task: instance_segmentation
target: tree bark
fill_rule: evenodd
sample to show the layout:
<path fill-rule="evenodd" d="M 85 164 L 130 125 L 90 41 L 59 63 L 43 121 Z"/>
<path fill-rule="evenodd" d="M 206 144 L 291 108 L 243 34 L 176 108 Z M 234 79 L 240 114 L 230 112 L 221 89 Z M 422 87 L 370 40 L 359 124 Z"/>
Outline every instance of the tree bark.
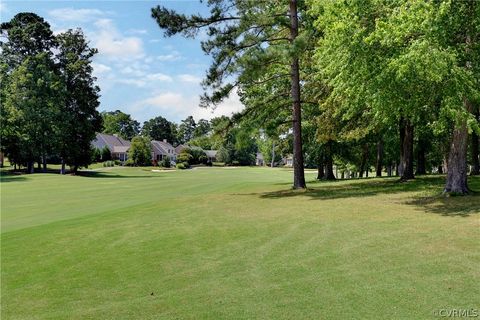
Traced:
<path fill-rule="evenodd" d="M 446 183 L 444 192 L 449 193 L 464 194 L 468 194 L 467 173 L 467 164 L 466 160 L 467 152 L 467 145 L 468 131 L 466 122 L 464 121 L 459 126 L 454 129 L 448 163 L 448 170 Z"/>
<path fill-rule="evenodd" d="M 381 177 L 382 175 L 383 162 L 384 144 L 383 139 L 380 139 L 377 144 L 377 150 L 376 173 L 376 177 Z"/>
<path fill-rule="evenodd" d="M 472 170 L 470 174 L 473 175 L 480 175 L 480 169 L 479 148 L 479 137 L 477 133 L 473 132 L 471 136 L 471 144 L 472 166 Z M 477 121 L 479 121 L 480 119 L 480 110 L 479 106 L 477 106 L 476 117 Z"/>
<path fill-rule="evenodd" d="M 300 84 L 299 67 L 299 60 L 295 54 L 292 58 L 290 71 L 292 103 L 293 127 L 293 164 L 294 178 L 293 189 L 305 189 L 306 187 L 304 172 L 304 163 L 302 145 L 301 122 Z M 290 0 L 290 41 L 292 44 L 298 35 L 298 27 L 297 4 L 297 0 Z"/>
<path fill-rule="evenodd" d="M 426 174 L 426 166 L 425 151 L 426 153 L 425 141 L 422 140 L 424 139 L 419 138 L 417 149 L 417 160 L 416 175 L 422 175 Z"/>
<path fill-rule="evenodd" d="M 273 142 L 272 145 L 272 153 L 271 168 L 275 167 L 274 166 L 275 160 L 275 142 Z"/>
<path fill-rule="evenodd" d="M 360 166 L 359 177 L 362 178 L 365 171 L 366 171 L 366 167 L 368 159 L 368 152 L 369 152 L 367 143 L 365 143 L 362 148 L 362 155 L 361 162 Z"/>
<path fill-rule="evenodd" d="M 32 161 L 28 161 L 27 164 L 27 174 L 32 174 L 34 171 L 34 162 Z"/>
<path fill-rule="evenodd" d="M 333 172 L 333 157 L 332 153 L 331 142 L 328 142 L 326 145 L 325 162 L 325 180 L 336 180 L 336 178 Z"/>
<path fill-rule="evenodd" d="M 61 167 L 60 174 L 63 175 L 65 174 L 65 162 L 63 158 L 61 161 Z"/>
<path fill-rule="evenodd" d="M 318 170 L 317 176 L 317 180 L 321 180 L 324 179 L 325 175 L 324 164 L 323 158 L 320 154 L 317 165 L 317 172 Z"/>
<path fill-rule="evenodd" d="M 47 160 L 46 155 L 43 155 L 42 158 L 42 162 L 43 168 L 42 170 L 45 174 L 47 171 Z"/>
<path fill-rule="evenodd" d="M 402 143 L 401 146 L 401 166 L 402 170 L 401 175 L 401 180 L 404 181 L 414 179 L 413 160 L 413 155 L 414 133 L 414 128 L 410 121 L 402 118 L 400 126 L 400 139 Z"/>
<path fill-rule="evenodd" d="M 473 175 L 480 175 L 480 171 L 479 150 L 479 137 L 474 131 L 472 134 L 471 148 L 472 158 L 472 170 L 470 174 Z"/>
<path fill-rule="evenodd" d="M 439 165 L 438 168 L 438 172 L 439 174 L 443 174 L 443 165 Z"/>

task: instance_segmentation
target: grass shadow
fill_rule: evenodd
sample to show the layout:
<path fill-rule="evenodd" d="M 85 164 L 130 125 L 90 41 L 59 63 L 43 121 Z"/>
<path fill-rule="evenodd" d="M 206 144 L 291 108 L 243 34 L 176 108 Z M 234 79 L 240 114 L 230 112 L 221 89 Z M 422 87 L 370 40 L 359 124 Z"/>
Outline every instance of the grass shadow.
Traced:
<path fill-rule="evenodd" d="M 411 181 L 402 182 L 394 178 L 379 178 L 350 180 L 340 180 L 332 182 L 321 181 L 309 183 L 309 189 L 305 190 L 294 190 L 290 189 L 260 193 L 238 194 L 239 195 L 257 196 L 263 199 L 275 199 L 295 197 L 307 197 L 313 200 L 330 200 L 350 198 L 358 198 L 374 196 L 382 194 L 386 194 L 405 193 L 412 192 L 414 199 L 403 203 L 416 206 L 425 212 L 439 214 L 445 216 L 461 216 L 466 217 L 472 214 L 480 213 L 480 192 L 473 191 L 471 195 L 454 197 L 447 197 L 442 194 L 443 187 L 445 182 L 445 177 L 440 175 L 433 175 L 431 176 L 423 176 Z M 476 190 L 480 189 L 480 177 L 469 177 L 470 187 Z"/>
<path fill-rule="evenodd" d="M 157 176 L 149 175 L 122 175 L 114 173 L 108 172 L 106 172 L 90 171 L 83 170 L 76 173 L 77 176 L 92 178 L 122 178 L 126 179 L 133 178 L 155 178 L 160 177 L 162 176 L 156 175 Z"/>
<path fill-rule="evenodd" d="M 309 197 L 313 200 L 325 200 L 374 196 L 380 194 L 386 194 L 404 192 L 432 190 L 434 188 L 438 189 L 444 177 L 436 176 L 428 176 L 413 181 L 401 182 L 397 179 L 373 179 L 326 181 L 313 182 L 309 183 L 310 188 L 304 191 L 300 191 L 289 189 L 256 194 L 262 198 L 267 199 L 272 199 L 290 197 Z"/>
<path fill-rule="evenodd" d="M 2 171 L 0 174 L 0 182 L 2 183 L 13 182 L 24 181 L 27 179 L 20 173 L 13 172 L 7 171 Z"/>
<path fill-rule="evenodd" d="M 438 214 L 443 216 L 456 217 L 467 217 L 473 214 L 480 214 L 480 193 L 476 192 L 466 196 L 452 196 L 438 195 L 430 197 L 420 197 L 406 202 L 406 204 L 416 206 L 429 213 Z"/>

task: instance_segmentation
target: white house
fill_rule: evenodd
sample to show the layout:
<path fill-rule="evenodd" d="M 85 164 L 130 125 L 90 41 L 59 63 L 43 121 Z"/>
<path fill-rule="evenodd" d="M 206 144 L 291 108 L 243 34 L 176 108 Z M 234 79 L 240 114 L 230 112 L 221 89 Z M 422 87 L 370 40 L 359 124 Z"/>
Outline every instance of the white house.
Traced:
<path fill-rule="evenodd" d="M 177 154 L 174 147 L 165 139 L 162 141 L 151 140 L 152 150 L 152 161 L 160 161 L 167 157 L 172 161 L 176 161 L 176 158 Z"/>

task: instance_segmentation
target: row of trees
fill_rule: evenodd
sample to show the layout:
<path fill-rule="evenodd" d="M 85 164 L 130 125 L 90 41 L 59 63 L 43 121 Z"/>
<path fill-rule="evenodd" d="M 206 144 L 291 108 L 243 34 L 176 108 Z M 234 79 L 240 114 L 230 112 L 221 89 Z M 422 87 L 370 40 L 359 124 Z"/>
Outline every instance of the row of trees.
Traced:
<path fill-rule="evenodd" d="M 1 40 L 0 69 L 1 85 L 0 96 L 1 106 L 0 115 L 1 127 L 0 131 L 1 149 L 13 164 L 27 167 L 28 174 L 34 171 L 34 163 L 42 164 L 45 172 L 48 158 L 57 158 L 62 162 L 62 174 L 67 164 L 75 173 L 80 166 L 89 164 L 91 160 L 91 142 L 101 127 L 102 120 L 97 108 L 99 104 L 99 89 L 95 84 L 95 79 L 92 75 L 91 59 L 97 53 L 96 49 L 90 48 L 81 30 L 69 30 L 57 35 L 53 34 L 49 25 L 44 19 L 33 13 L 19 13 L 10 21 L 1 24 L 1 33 L 5 41 Z"/>
<path fill-rule="evenodd" d="M 361 177 L 373 165 L 378 176 L 385 170 L 391 173 L 397 171 L 404 181 L 428 171 L 447 171 L 445 192 L 468 194 L 467 174 L 469 161 L 472 174 L 478 174 L 478 148 L 480 85 L 480 3 L 476 1 L 426 0 L 348 0 L 344 1 L 302 0 L 240 1 L 230 0 L 209 1 L 210 16 L 184 15 L 160 6 L 152 8 L 152 15 L 166 36 L 180 35 L 192 37 L 205 28 L 209 39 L 202 41 L 202 49 L 214 59 L 203 82 L 205 92 L 201 100 L 202 106 L 216 106 L 236 88 L 246 109 L 234 118 L 239 127 L 263 128 L 263 134 L 273 142 L 290 139 L 294 157 L 294 188 L 305 188 L 303 165 L 317 163 L 320 177 L 333 178 L 333 162 L 339 167 L 356 170 Z"/>
<path fill-rule="evenodd" d="M 200 119 L 197 123 L 192 116 L 189 116 L 178 124 L 170 121 L 160 115 L 156 117 L 144 122 L 143 126 L 129 115 L 119 110 L 114 111 L 102 112 L 103 124 L 103 133 L 112 134 L 117 134 L 125 139 L 130 140 L 139 135 L 151 138 L 153 140 L 166 140 L 174 145 L 183 144 L 188 142 L 193 139 L 201 137 L 208 134 L 211 130 L 211 124 L 208 120 Z"/>

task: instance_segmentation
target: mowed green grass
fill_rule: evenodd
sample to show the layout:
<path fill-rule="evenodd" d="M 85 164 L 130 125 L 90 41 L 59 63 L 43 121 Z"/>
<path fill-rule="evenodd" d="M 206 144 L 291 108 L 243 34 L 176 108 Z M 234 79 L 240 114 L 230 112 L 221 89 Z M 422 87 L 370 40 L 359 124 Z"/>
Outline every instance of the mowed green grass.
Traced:
<path fill-rule="evenodd" d="M 399 183 L 394 179 L 371 179 L 348 181 L 309 183 L 310 190 L 303 192 L 289 190 L 292 172 L 288 170 L 263 168 L 215 168 L 165 172 L 154 172 L 133 168 L 108 168 L 87 176 L 63 176 L 48 174 L 4 176 L 1 183 L 1 277 L 2 319 L 432 319 L 436 310 L 448 308 L 479 309 L 480 281 L 480 195 L 445 198 L 441 196 L 443 177 L 423 177 L 414 182 Z M 470 179 L 470 185 L 480 192 L 480 179 Z M 316 176 L 308 172 L 307 179 L 311 181 Z"/>

